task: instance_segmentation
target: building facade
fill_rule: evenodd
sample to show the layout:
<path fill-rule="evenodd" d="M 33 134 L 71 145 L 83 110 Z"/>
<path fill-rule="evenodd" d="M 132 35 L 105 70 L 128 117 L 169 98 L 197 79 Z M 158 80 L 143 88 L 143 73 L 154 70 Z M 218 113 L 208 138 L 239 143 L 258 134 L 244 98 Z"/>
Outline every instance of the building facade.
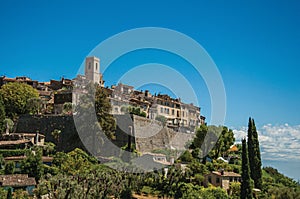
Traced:
<path fill-rule="evenodd" d="M 219 171 L 214 171 L 209 174 L 206 174 L 205 176 L 204 185 L 207 186 L 210 184 L 211 184 L 216 187 L 220 187 L 226 190 L 228 190 L 231 182 L 241 182 L 241 175 L 233 172 Z"/>

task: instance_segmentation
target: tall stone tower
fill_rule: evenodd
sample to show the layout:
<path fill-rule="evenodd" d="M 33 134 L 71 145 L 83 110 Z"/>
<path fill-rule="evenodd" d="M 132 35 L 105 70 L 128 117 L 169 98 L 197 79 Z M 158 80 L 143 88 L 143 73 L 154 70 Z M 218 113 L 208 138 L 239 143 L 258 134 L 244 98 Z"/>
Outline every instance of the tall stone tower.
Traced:
<path fill-rule="evenodd" d="M 92 57 L 86 57 L 85 64 L 85 74 L 86 78 L 94 83 L 101 85 L 99 86 L 104 86 L 104 83 L 102 78 L 102 74 L 100 72 L 100 59 L 94 56 Z"/>

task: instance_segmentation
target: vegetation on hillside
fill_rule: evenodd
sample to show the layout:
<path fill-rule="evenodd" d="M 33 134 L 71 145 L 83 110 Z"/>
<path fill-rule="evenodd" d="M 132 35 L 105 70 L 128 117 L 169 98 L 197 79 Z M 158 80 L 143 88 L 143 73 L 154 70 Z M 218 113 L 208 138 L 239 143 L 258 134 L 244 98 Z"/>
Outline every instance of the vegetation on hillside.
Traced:
<path fill-rule="evenodd" d="M 168 167 L 168 171 L 161 169 L 146 173 L 136 173 L 137 169 L 130 163 L 122 162 L 122 158 L 114 158 L 110 164 L 118 163 L 130 165 L 131 171 L 115 170 L 100 162 L 85 151 L 77 148 L 67 153 L 63 152 L 52 143 L 47 143 L 43 146 L 35 146 L 30 149 L 0 150 L 0 174 L 14 174 L 23 173 L 35 178 L 38 183 L 33 196 L 29 196 L 26 191 L 0 188 L 0 198 L 41 198 L 44 194 L 52 198 L 131 198 L 135 195 L 153 196 L 161 198 L 187 199 L 202 198 L 210 199 L 219 198 L 224 199 L 229 198 L 233 199 L 242 198 L 248 199 L 253 197 L 264 198 L 285 199 L 300 198 L 300 188 L 299 183 L 279 173 L 276 169 L 269 167 L 261 169 L 261 161 L 258 137 L 254 121 L 250 117 L 248 127 L 248 139 L 242 139 L 242 145 L 237 145 L 238 151 L 228 150 L 235 142 L 233 131 L 224 126 L 212 126 L 202 125 L 198 128 L 194 139 L 174 164 Z M 104 89 L 96 86 L 94 92 L 89 92 L 81 97 L 78 105 L 73 108 L 71 103 L 64 104 L 64 114 L 76 113 L 74 117 L 82 116 L 82 126 L 77 127 L 86 130 L 86 138 L 95 142 L 102 141 L 90 133 L 95 130 L 98 132 L 100 128 L 109 139 L 115 138 L 116 121 L 110 113 L 111 107 Z M 3 86 L 0 90 L 0 132 L 10 132 L 13 128 L 13 120 L 20 114 L 29 113 L 36 114 L 40 113 L 40 101 L 36 90 L 26 84 L 10 83 Z M 219 187 L 215 187 L 211 184 L 204 186 L 205 176 L 211 172 L 220 171 L 231 171 L 242 175 L 242 182 L 231 182 L 227 191 Z M 165 154 L 168 160 L 177 155 L 179 151 L 170 149 L 166 150 L 157 149 L 152 152 Z M 22 156 L 26 154 L 26 158 L 17 164 L 10 161 L 3 161 L 6 156 Z M 57 143 L 61 143 L 61 131 L 56 129 L 51 133 Z M 43 164 L 41 155 L 53 157 L 52 165 Z M 130 113 L 142 116 L 146 115 L 139 109 L 130 109 Z M 93 121 L 90 115 L 94 110 L 97 116 L 93 125 L 85 121 Z M 156 119 L 164 124 L 166 123 L 166 118 L 159 115 Z M 93 90 L 93 85 L 89 85 L 86 89 Z M 253 187 L 261 189 L 253 192 Z M 135 149 L 135 155 L 140 154 Z M 125 146 L 122 150 L 127 150 Z"/>

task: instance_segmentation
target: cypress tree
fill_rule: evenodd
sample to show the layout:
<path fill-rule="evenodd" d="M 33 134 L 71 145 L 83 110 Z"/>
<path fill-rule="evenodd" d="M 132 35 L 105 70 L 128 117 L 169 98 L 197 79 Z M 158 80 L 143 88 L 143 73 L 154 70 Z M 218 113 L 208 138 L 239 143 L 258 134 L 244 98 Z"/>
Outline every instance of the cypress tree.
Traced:
<path fill-rule="evenodd" d="M 243 199 L 252 199 L 252 193 L 251 182 L 249 164 L 248 155 L 246 143 L 246 139 L 242 139 L 242 178 L 241 189 L 241 193 L 240 198 Z"/>
<path fill-rule="evenodd" d="M 248 132 L 248 147 L 249 161 L 251 174 L 251 178 L 254 180 L 254 184 L 255 188 L 257 188 L 261 189 L 262 187 L 262 174 L 261 165 L 262 167 L 261 158 L 259 144 L 258 135 L 255 124 L 254 119 L 250 118 L 249 117 Z"/>

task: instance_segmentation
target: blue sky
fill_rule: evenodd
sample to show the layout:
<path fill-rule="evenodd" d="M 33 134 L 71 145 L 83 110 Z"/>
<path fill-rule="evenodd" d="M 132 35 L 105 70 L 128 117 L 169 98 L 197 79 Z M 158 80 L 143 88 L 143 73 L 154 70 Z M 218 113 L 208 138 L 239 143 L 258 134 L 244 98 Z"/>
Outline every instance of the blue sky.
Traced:
<path fill-rule="evenodd" d="M 215 1 L 211 3 L 207 1 L 74 1 L 13 1 L 0 1 L 0 62 L 1 74 L 10 77 L 25 75 L 37 80 L 46 81 L 63 77 L 74 78 L 82 62 L 92 49 L 102 41 L 117 33 L 133 28 L 148 27 L 162 27 L 172 29 L 183 33 L 194 39 L 204 47 L 216 64 L 223 78 L 227 97 L 227 114 L 225 124 L 233 128 L 242 128 L 247 125 L 248 116 L 254 117 L 257 125 L 262 128 L 266 123 L 279 127 L 287 123 L 292 126 L 300 125 L 300 88 L 299 84 L 300 62 L 299 56 L 300 48 L 300 4 L 298 0 L 285 1 Z M 201 78 L 192 80 L 192 84 L 199 84 L 201 98 L 199 103 L 205 116 L 210 116 L 210 103 L 209 94 L 203 81 Z M 154 61 L 147 58 L 147 52 L 141 55 L 137 52 L 117 61 L 122 66 L 130 64 L 132 60 L 140 62 Z M 163 59 L 160 62 L 169 63 L 176 58 L 161 52 L 156 52 L 150 56 Z M 106 83 L 113 83 L 114 73 L 121 72 L 117 68 L 105 77 Z M 193 72 L 177 66 L 179 70 L 186 71 L 187 75 L 193 76 Z"/>

